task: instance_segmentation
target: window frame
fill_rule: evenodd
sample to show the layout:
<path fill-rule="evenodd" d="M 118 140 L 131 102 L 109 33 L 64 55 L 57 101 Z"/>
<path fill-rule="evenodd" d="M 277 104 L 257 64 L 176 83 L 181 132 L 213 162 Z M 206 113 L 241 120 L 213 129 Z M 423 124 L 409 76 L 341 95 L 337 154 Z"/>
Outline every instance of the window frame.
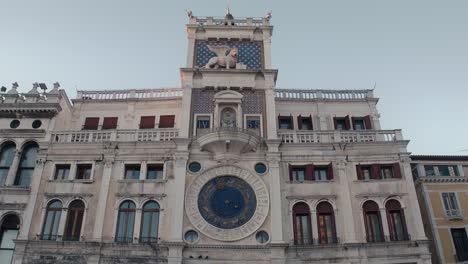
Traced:
<path fill-rule="evenodd" d="M 140 242 L 147 243 L 151 243 L 158 242 L 159 238 L 158 239 L 160 226 L 161 212 L 161 207 L 159 202 L 153 200 L 149 200 L 144 203 L 141 209 L 141 225 L 139 237 Z M 145 213 L 150 213 L 149 225 L 148 229 L 148 233 L 151 234 L 152 228 L 153 226 L 151 225 L 154 214 L 157 214 L 157 222 L 156 233 L 156 237 L 148 237 L 144 237 L 143 230 L 145 227 L 144 222 L 145 224 Z M 154 203 L 159 207 L 155 209 L 145 209 L 145 206 L 150 203 Z M 150 241 L 146 241 L 144 240 L 148 238 L 150 239 Z"/>
<path fill-rule="evenodd" d="M 318 238 L 318 243 L 321 244 L 333 244 L 338 243 L 337 233 L 336 228 L 336 223 L 335 214 L 333 206 L 330 202 L 326 201 L 321 201 L 323 202 L 318 203 L 316 207 L 317 222 Z M 321 226 L 321 217 L 323 216 L 329 216 L 331 221 L 332 237 L 328 237 L 328 230 L 327 225 L 325 220 L 325 226 Z M 322 241 L 321 232 L 325 231 L 325 234 L 326 242 Z M 327 205 L 323 205 L 325 206 L 329 206 L 329 208 L 319 207 L 323 204 L 329 204 Z M 325 230 L 322 229 L 325 227 Z"/>
<path fill-rule="evenodd" d="M 101 130 L 116 129 L 117 129 L 118 125 L 118 117 L 104 117 L 103 120 L 103 122 Z"/>
<path fill-rule="evenodd" d="M 286 116 L 278 115 L 277 121 L 278 123 L 278 129 L 281 130 L 294 130 L 294 121 L 292 115 L 288 116 Z M 281 125 L 281 120 L 289 120 L 290 124 L 289 128 L 282 128 Z"/>
<path fill-rule="evenodd" d="M 198 129 L 202 130 L 206 129 L 208 130 L 212 128 L 213 128 L 213 114 L 211 113 L 196 113 L 198 114 L 194 114 L 193 132 L 193 136 L 197 136 L 197 133 Z M 210 127 L 208 128 L 198 128 L 198 118 L 200 117 L 208 117 L 209 119 L 209 123 Z"/>
<path fill-rule="evenodd" d="M 76 163 L 75 168 L 74 177 L 73 175 L 73 180 L 82 181 L 88 181 L 93 180 L 94 168 L 94 162 L 78 162 L 80 163 Z M 80 171 L 80 167 L 86 167 L 84 166 L 89 166 L 90 168 L 90 174 L 89 178 L 78 178 L 79 173 Z"/>
<path fill-rule="evenodd" d="M 175 128 L 175 123 L 176 125 L 175 118 L 176 120 L 176 115 L 160 115 L 159 117 L 158 128 Z"/>
<path fill-rule="evenodd" d="M 71 164 L 67 163 L 56 163 L 54 167 L 54 172 L 52 180 L 57 181 L 63 181 L 68 180 L 70 179 L 71 171 L 72 173 L 71 166 L 72 168 Z M 63 177 L 59 179 L 58 177 L 57 177 L 60 170 L 64 168 L 64 167 L 68 167 L 68 173 L 67 177 Z"/>
<path fill-rule="evenodd" d="M 152 163 L 146 163 L 146 172 L 145 179 L 148 180 L 164 180 L 165 178 L 165 163 L 150 162 Z M 157 177 L 153 179 L 148 178 L 149 176 L 149 172 L 151 167 L 161 167 L 161 171 L 162 173 L 161 178 L 157 178 Z M 155 173 L 155 176 L 157 176 L 157 173 Z M 141 170 L 140 173 L 141 175 Z"/>
<path fill-rule="evenodd" d="M 99 130 L 100 117 L 86 117 L 83 125 L 82 130 Z"/>
<path fill-rule="evenodd" d="M 385 236 L 383 227 L 382 218 L 378 204 L 374 201 L 370 200 L 367 200 L 367 201 L 363 203 L 362 208 L 363 213 L 365 230 L 366 234 L 366 241 L 369 243 L 373 243 L 384 242 L 385 240 Z M 373 214 L 377 216 L 379 231 L 381 238 L 380 240 L 373 238 L 377 238 L 376 233 L 374 229 L 375 224 L 369 224 L 368 221 L 369 223 L 368 215 L 371 215 L 369 214 Z M 377 210 L 373 208 L 368 209 L 370 208 L 365 209 L 367 203 L 369 205 L 368 207 L 376 206 Z M 369 227 L 371 227 L 371 230 L 369 230 Z"/>
<path fill-rule="evenodd" d="M 37 159 L 37 155 L 39 150 L 39 145 L 35 142 L 29 142 L 23 146 L 21 154 L 17 168 L 16 174 L 14 182 L 14 186 L 19 186 L 28 187 L 30 186 L 32 181 L 32 177 L 34 176 L 35 167 Z M 31 148 L 36 148 L 36 152 L 32 154 L 36 156 L 34 156 L 34 164 L 32 167 L 26 166 L 22 166 L 23 159 L 26 155 L 27 151 Z M 26 185 L 19 184 L 21 183 L 22 173 L 22 172 L 26 170 L 32 171 L 31 172 L 31 177 L 29 183 Z"/>
<path fill-rule="evenodd" d="M 395 199 L 391 199 L 387 201 L 386 200 L 385 207 L 387 217 L 387 221 L 389 229 L 390 240 L 393 241 L 405 241 L 409 240 L 409 236 L 407 228 L 405 213 L 403 207 L 401 206 L 401 202 Z M 398 238 L 398 234 L 396 230 L 397 229 L 397 225 L 394 221 L 393 215 L 391 215 L 395 213 L 398 213 L 400 218 L 401 227 L 403 232 L 403 237 L 402 239 Z M 392 206 L 392 202 L 395 206 L 396 207 L 391 208 Z"/>
<path fill-rule="evenodd" d="M 86 205 L 84 201 L 80 199 L 76 199 L 72 201 L 71 201 L 68 207 L 63 238 L 62 240 L 67 241 L 80 241 L 81 236 L 83 229 L 83 228 L 85 221 L 85 217 Z M 81 213 L 81 221 L 79 229 L 78 235 L 75 234 L 76 230 L 76 226 L 78 221 L 79 213 Z M 70 221 L 73 221 L 72 229 L 72 233 L 71 235 L 67 234 L 69 229 L 68 228 Z M 72 207 L 73 203 L 80 203 L 84 206 L 80 207 Z M 74 219 L 72 220 L 70 219 L 72 212 L 74 212 Z"/>
<path fill-rule="evenodd" d="M 117 215 L 115 232 L 114 241 L 118 243 L 131 243 L 133 242 L 133 238 L 135 231 L 135 226 L 137 207 L 135 202 L 131 200 L 125 200 L 118 204 L 119 205 L 117 209 Z M 123 234 L 126 236 L 119 237 L 120 215 L 122 213 L 124 213 L 125 217 L 125 221 L 124 225 Z M 131 237 L 127 237 L 128 229 L 129 225 L 128 220 L 129 222 L 129 216 L 132 212 L 134 214 L 133 219 L 132 232 Z M 122 208 L 122 206 L 126 203 L 133 204 L 133 208 Z M 122 237 L 123 241 L 119 239 L 121 239 Z"/>
<path fill-rule="evenodd" d="M 465 234 L 465 241 L 463 242 L 468 242 L 468 233 L 466 229 L 467 228 L 463 226 L 459 227 L 455 227 L 453 226 L 449 228 L 450 230 L 450 234 L 453 251 L 456 258 L 457 262 L 463 262 L 468 261 L 468 251 L 467 254 L 463 256 L 465 256 L 465 258 L 461 258 L 461 254 L 458 252 L 457 248 L 457 244 L 455 243 L 454 236 L 454 230 L 463 230 Z"/>
<path fill-rule="evenodd" d="M 262 138 L 263 136 L 263 115 L 261 114 L 244 114 L 244 128 L 248 130 L 256 130 L 258 129 L 249 128 L 248 127 L 248 118 L 253 117 L 258 117 L 259 119 L 259 126 L 258 131 L 259 129 L 260 135 Z"/>
<path fill-rule="evenodd" d="M 292 208 L 293 237 L 294 245 L 313 245 L 313 233 L 311 217 L 311 211 L 309 205 L 303 201 L 294 204 Z M 304 230 L 303 222 L 298 223 L 297 218 L 298 216 L 302 217 L 306 217 L 308 226 L 308 230 Z M 298 232 L 298 227 L 300 227 L 300 232 Z M 296 235 L 301 234 L 300 238 Z M 308 234 L 304 233 L 309 230 Z"/>
<path fill-rule="evenodd" d="M 6 149 L 7 150 L 10 151 L 12 148 L 13 154 L 12 152 L 13 155 L 11 161 L 12 162 L 4 162 L 7 163 L 3 166 L 0 166 L 0 171 L 4 171 L 6 172 L 4 176 L 4 178 L 0 178 L 0 186 L 5 186 L 8 176 L 8 175 L 10 172 L 11 166 L 12 166 L 17 152 L 15 143 L 10 141 L 7 141 L 1 145 L 0 153 L 0 157 L 1 159 L 4 154 Z M 0 160 L 0 164 L 1 162 L 3 160 Z"/>
<path fill-rule="evenodd" d="M 312 116 L 313 115 L 305 116 L 299 115 L 298 117 L 297 115 L 298 129 L 298 130 L 309 131 L 313 131 L 314 129 L 313 121 Z M 308 120 L 310 123 L 310 128 L 308 129 L 304 128 L 303 126 L 304 120 Z"/>
<path fill-rule="evenodd" d="M 140 116 L 139 130 L 140 129 L 154 129 L 156 124 L 156 116 L 154 115 L 152 116 Z M 153 123 L 151 124 L 149 123 L 152 119 Z M 144 122 L 143 121 L 143 120 L 149 120 Z"/>
<path fill-rule="evenodd" d="M 63 206 L 63 202 L 57 199 L 53 199 L 47 203 L 47 205 L 45 209 L 45 214 L 44 214 L 42 227 L 40 235 L 40 240 L 45 240 L 56 241 L 58 237 L 59 230 L 58 229 L 60 224 L 60 220 L 62 216 Z M 49 228 L 49 234 L 47 234 L 48 238 L 46 239 L 44 234 L 45 230 L 48 220 L 49 212 L 53 212 L 52 214 L 52 218 L 50 222 L 51 226 Z M 60 207 L 50 207 L 54 202 L 58 202 L 60 203 Z M 58 218 L 57 227 L 55 227 L 55 219 L 58 214 Z M 53 235 L 54 231 L 55 228 L 56 229 L 56 233 L 57 234 Z"/>
<path fill-rule="evenodd" d="M 142 167 L 141 163 L 125 163 L 124 166 L 124 170 L 123 179 L 126 180 L 139 180 L 141 179 Z M 138 171 L 138 177 L 134 178 L 127 178 L 127 172 L 132 171 L 132 175 L 134 176 L 136 171 Z"/>

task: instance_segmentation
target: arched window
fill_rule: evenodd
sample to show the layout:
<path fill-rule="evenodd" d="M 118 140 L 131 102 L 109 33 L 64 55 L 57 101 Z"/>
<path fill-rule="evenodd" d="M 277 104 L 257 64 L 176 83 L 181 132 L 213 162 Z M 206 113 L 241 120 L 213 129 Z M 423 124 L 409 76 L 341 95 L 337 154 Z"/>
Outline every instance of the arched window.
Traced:
<path fill-rule="evenodd" d="M 382 229 L 381 218 L 378 205 L 372 201 L 367 201 L 363 204 L 363 208 L 365 224 L 367 240 L 369 242 L 383 242 L 384 238 Z"/>
<path fill-rule="evenodd" d="M 1 150 L 0 157 L 0 186 L 4 186 L 11 166 L 15 155 L 15 151 L 16 147 L 14 143 L 9 142 L 9 143 L 4 144 Z"/>
<path fill-rule="evenodd" d="M 58 228 L 60 220 L 62 208 L 62 204 L 59 200 L 54 200 L 49 203 L 47 207 L 46 212 L 41 239 L 46 240 L 56 240 L 57 236 Z"/>
<path fill-rule="evenodd" d="M 130 201 L 125 201 L 120 205 L 118 214 L 117 227 L 115 241 L 118 242 L 124 242 L 131 243 L 133 240 L 133 236 L 135 217 L 136 208 L 134 203 Z"/>
<path fill-rule="evenodd" d="M 293 220 L 294 242 L 297 245 L 303 245 L 312 244 L 312 238 L 311 223 L 310 210 L 307 204 L 301 202 L 294 205 L 293 210 Z"/>
<path fill-rule="evenodd" d="M 1 259 L 0 263 L 10 263 L 12 259 L 13 253 L 15 248 L 15 244 L 13 240 L 16 239 L 19 231 L 20 223 L 18 216 L 13 214 L 9 214 L 3 218 L 2 223 L 0 229 L 0 259 Z"/>
<path fill-rule="evenodd" d="M 142 223 L 141 232 L 140 237 L 141 235 L 140 242 L 157 242 L 158 238 L 158 234 L 159 218 L 160 207 L 158 203 L 153 201 L 151 201 L 146 203 L 143 207 L 142 214 Z"/>
<path fill-rule="evenodd" d="M 408 239 L 405 219 L 403 210 L 400 203 L 396 200 L 391 199 L 386 204 L 386 209 L 388 222 L 389 226 L 390 238 L 393 241 L 400 241 Z"/>
<path fill-rule="evenodd" d="M 328 244 L 337 243 L 337 239 L 336 232 L 334 212 L 333 208 L 331 204 L 327 202 L 322 202 L 317 205 L 317 218 L 319 241 L 320 244 Z"/>
<path fill-rule="evenodd" d="M 74 241 L 79 241 L 80 237 L 83 219 L 84 212 L 85 208 L 85 204 L 80 200 L 74 200 L 70 205 L 68 209 L 65 232 L 63 240 Z"/>
<path fill-rule="evenodd" d="M 21 158 L 16 177 L 14 185 L 25 186 L 29 186 L 31 182 L 32 176 L 34 171 L 36 158 L 38 149 L 38 145 L 35 143 L 31 143 L 26 145 L 22 152 Z"/>

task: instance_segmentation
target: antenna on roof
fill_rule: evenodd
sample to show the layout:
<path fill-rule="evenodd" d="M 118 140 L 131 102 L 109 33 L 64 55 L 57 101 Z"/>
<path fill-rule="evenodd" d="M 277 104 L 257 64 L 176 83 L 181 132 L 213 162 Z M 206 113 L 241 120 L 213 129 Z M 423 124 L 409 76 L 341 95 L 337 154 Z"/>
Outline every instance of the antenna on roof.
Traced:
<path fill-rule="evenodd" d="M 375 90 L 376 86 L 376 82 L 375 82 L 372 90 Z"/>

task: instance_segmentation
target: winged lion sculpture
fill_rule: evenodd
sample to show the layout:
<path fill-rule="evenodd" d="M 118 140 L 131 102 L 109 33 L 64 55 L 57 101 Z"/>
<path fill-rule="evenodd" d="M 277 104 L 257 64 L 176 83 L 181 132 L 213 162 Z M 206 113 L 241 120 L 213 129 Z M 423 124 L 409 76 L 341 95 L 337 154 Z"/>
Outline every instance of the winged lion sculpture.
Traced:
<path fill-rule="evenodd" d="M 216 57 L 212 57 L 205 66 L 205 68 L 213 68 L 217 69 L 220 67 L 228 69 L 231 68 L 235 68 L 237 63 L 237 55 L 238 51 L 237 48 L 232 48 L 228 46 L 213 46 L 207 45 L 208 49 L 213 52 L 217 55 Z"/>

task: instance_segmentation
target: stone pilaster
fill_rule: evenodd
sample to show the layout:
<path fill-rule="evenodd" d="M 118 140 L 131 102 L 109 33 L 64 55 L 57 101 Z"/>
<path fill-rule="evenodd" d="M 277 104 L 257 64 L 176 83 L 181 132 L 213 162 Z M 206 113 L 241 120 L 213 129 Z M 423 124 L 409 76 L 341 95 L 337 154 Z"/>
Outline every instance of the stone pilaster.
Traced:
<path fill-rule="evenodd" d="M 336 226 L 342 225 L 344 229 L 344 233 L 341 239 L 344 243 L 357 243 L 356 235 L 354 217 L 349 217 L 346 219 L 342 218 L 345 216 L 354 216 L 352 202 L 354 199 L 350 191 L 350 184 L 353 180 L 347 176 L 346 171 L 347 163 L 344 159 L 340 159 L 336 161 L 337 179 L 339 182 L 339 191 L 340 195 L 338 201 L 339 205 L 338 206 L 341 210 L 343 217 L 339 219 L 339 223 L 337 220 Z"/>
<path fill-rule="evenodd" d="M 271 210 L 271 242 L 274 243 L 284 243 L 284 241 L 282 211 L 281 183 L 280 164 L 279 166 L 281 157 L 279 151 L 278 153 L 278 148 L 282 140 L 268 140 L 267 143 L 268 147 L 268 151 L 267 156 L 269 162 L 270 196 L 271 204 L 275 206 L 270 206 Z"/>
<path fill-rule="evenodd" d="M 19 165 L 21 157 L 21 152 L 18 148 L 15 152 L 14 158 L 11 166 L 10 167 L 5 183 L 6 186 L 10 186 L 14 185 L 15 180 Z"/>
<path fill-rule="evenodd" d="M 185 184 L 187 161 L 189 156 L 188 147 L 190 140 L 188 139 L 179 139 L 174 140 L 177 146 L 176 152 L 174 155 L 175 162 L 174 167 L 174 179 L 168 180 L 168 203 L 171 207 L 168 216 L 170 220 L 170 231 L 167 239 L 171 242 L 182 242 L 184 211 L 185 188 Z"/>
<path fill-rule="evenodd" d="M 112 173 L 114 165 L 114 157 L 109 157 L 105 159 L 103 172 L 102 174 L 101 185 L 99 193 L 98 204 L 96 208 L 96 215 L 93 233 L 93 241 L 102 241 L 102 233 L 104 225 L 105 213 L 104 207 L 106 208 L 111 178 Z"/>
<path fill-rule="evenodd" d="M 33 173 L 30 186 L 31 191 L 26 208 L 24 212 L 23 218 L 23 222 L 19 232 L 18 239 L 22 239 L 27 240 L 30 229 L 35 207 L 37 200 L 38 193 L 41 181 L 42 175 L 46 161 L 44 156 L 43 158 L 42 155 L 38 155 L 36 162 L 36 166 Z"/>
<path fill-rule="evenodd" d="M 277 122 L 276 117 L 275 96 L 275 92 L 273 88 L 269 88 L 265 90 L 266 113 L 268 113 L 266 116 L 266 125 L 267 123 L 266 130 L 267 138 L 271 140 L 273 139 L 277 139 Z"/>

